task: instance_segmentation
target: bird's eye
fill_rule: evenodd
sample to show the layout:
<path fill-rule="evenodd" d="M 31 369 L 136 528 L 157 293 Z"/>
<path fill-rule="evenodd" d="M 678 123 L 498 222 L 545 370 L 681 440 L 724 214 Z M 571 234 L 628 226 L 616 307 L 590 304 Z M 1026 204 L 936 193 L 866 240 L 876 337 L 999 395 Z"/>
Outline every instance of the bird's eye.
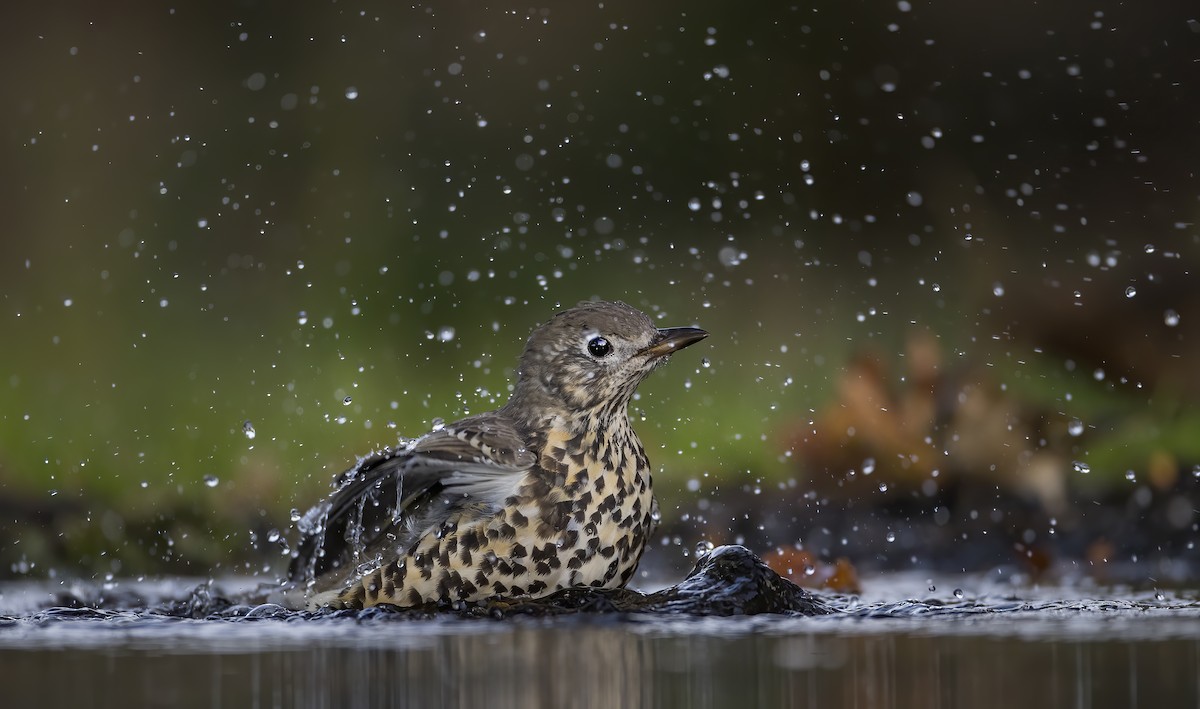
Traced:
<path fill-rule="evenodd" d="M 609 341 L 602 337 L 595 337 L 588 342 L 587 348 L 589 353 L 593 356 L 599 358 L 606 356 L 611 352 L 612 347 Z"/>

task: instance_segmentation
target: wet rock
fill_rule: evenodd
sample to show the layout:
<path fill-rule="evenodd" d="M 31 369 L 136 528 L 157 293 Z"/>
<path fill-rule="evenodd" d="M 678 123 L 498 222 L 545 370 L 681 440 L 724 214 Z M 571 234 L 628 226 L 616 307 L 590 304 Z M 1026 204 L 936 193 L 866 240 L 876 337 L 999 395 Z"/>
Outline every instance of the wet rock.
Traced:
<path fill-rule="evenodd" d="M 831 613 L 832 609 L 817 597 L 778 575 L 759 558 L 743 546 L 730 545 L 717 547 L 699 558 L 691 573 L 681 583 L 646 596 L 649 610 L 696 615 L 750 615 L 764 613 L 782 613 L 806 615 L 819 615 Z"/>

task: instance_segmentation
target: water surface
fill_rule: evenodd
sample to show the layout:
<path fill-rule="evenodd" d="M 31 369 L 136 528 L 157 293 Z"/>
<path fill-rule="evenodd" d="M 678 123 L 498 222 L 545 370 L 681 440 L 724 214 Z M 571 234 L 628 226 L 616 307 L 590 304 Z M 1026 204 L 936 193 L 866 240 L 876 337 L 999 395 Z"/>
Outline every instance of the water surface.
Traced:
<path fill-rule="evenodd" d="M 179 618 L 139 609 L 35 609 L 52 589 L 34 584 L 4 587 L 0 602 L 0 674 L 8 706 L 126 707 L 131 706 L 260 707 L 287 706 L 603 706 L 984 707 L 1200 707 L 1200 606 L 1193 593 L 1139 594 L 1119 590 L 1005 589 L 965 583 L 962 600 L 952 592 L 917 593 L 923 581 L 899 575 L 871 581 L 863 598 L 832 597 L 836 614 L 820 617 L 756 616 L 707 618 L 591 613 L 545 618 L 522 616 L 499 619 L 373 614 L 315 617 L 264 606 L 261 617 Z M 125 584 L 122 593 L 137 592 L 151 602 L 187 593 L 187 584 Z"/>

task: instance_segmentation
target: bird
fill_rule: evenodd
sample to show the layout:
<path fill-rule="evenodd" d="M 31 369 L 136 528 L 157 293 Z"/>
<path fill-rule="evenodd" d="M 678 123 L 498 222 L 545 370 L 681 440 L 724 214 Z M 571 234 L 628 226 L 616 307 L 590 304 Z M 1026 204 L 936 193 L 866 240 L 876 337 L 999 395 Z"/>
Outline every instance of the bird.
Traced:
<path fill-rule="evenodd" d="M 674 353 L 709 336 L 697 327 L 658 328 L 648 315 L 623 302 L 589 301 L 563 311 L 532 331 L 520 359 L 511 396 L 501 408 L 447 424 L 363 458 L 335 479 L 333 492 L 296 521 L 301 536 L 293 551 L 281 603 L 299 608 L 359 609 L 381 604 L 410 607 L 431 603 L 481 602 L 490 599 L 539 598 L 567 588 L 615 589 L 630 582 L 659 517 L 648 456 L 630 421 L 627 408 L 639 384 Z"/>

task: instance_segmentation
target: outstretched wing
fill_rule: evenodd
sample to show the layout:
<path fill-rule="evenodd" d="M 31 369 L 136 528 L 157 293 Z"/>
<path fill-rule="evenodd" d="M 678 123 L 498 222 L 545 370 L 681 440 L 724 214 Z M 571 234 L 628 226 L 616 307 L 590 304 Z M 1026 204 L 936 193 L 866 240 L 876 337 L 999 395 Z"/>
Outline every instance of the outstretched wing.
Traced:
<path fill-rule="evenodd" d="M 291 581 L 311 580 L 368 558 L 386 542 L 399 547 L 433 521 L 437 512 L 469 504 L 496 504 L 514 492 L 524 473 L 535 465 L 537 458 L 508 420 L 496 414 L 483 414 L 454 423 L 398 447 L 365 457 L 335 480 L 336 492 L 310 510 L 298 523 L 302 535 L 287 575 Z"/>

